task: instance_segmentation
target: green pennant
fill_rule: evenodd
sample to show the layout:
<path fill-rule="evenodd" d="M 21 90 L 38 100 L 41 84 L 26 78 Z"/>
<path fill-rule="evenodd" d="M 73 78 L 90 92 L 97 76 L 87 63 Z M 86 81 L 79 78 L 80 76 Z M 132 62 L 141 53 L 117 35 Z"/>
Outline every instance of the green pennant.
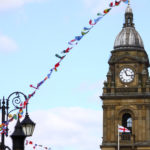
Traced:
<path fill-rule="evenodd" d="M 17 119 L 17 115 L 15 114 L 14 113 L 13 117 L 16 121 Z"/>

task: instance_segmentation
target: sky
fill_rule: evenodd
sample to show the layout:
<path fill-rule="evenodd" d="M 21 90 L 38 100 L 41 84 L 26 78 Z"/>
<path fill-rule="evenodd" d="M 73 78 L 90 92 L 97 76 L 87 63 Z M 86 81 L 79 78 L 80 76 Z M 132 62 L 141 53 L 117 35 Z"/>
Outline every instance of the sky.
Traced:
<path fill-rule="evenodd" d="M 124 21 L 124 15 L 127 5 L 121 2 L 120 6 L 113 8 L 110 13 L 101 20 L 92 29 L 71 51 L 63 60 L 57 72 L 53 72 L 51 78 L 44 83 L 29 102 L 28 108 L 30 117 L 36 124 L 35 130 L 33 136 L 26 139 L 32 141 L 37 144 L 49 147 L 53 150 L 98 150 L 102 140 L 102 124 L 103 120 L 102 107 L 102 102 L 99 97 L 102 93 L 103 83 L 106 79 L 106 75 L 108 71 L 108 60 L 111 54 L 116 36 L 121 31 Z M 68 47 L 68 41 L 72 40 L 75 36 L 80 35 L 82 28 L 88 25 L 89 20 L 96 17 L 97 12 L 101 12 L 107 7 L 112 0 L 24 0 L 0 0 L 0 83 L 0 99 L 6 98 L 12 93 L 16 91 L 20 91 L 27 95 L 33 92 L 33 89 L 28 86 L 31 84 L 35 85 L 39 82 L 48 74 L 50 69 L 60 60 L 54 56 Z M 136 29 L 140 34 L 143 40 L 146 51 L 150 57 L 150 44 L 149 40 L 150 30 L 149 12 L 150 0 L 131 0 L 131 5 L 134 15 L 134 21 Z M 14 129 L 13 128 L 16 122 L 14 121 L 10 126 L 9 135 L 11 135 Z M 11 147 L 11 141 L 9 136 L 6 143 Z M 24 149 L 29 150 L 33 149 L 33 145 L 28 146 Z"/>

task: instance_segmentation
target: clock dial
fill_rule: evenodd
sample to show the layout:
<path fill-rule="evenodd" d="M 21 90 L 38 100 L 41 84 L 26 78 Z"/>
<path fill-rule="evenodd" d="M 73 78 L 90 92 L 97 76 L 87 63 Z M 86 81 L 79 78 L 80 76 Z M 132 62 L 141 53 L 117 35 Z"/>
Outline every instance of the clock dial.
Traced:
<path fill-rule="evenodd" d="M 130 68 L 125 68 L 121 70 L 119 76 L 121 81 L 125 83 L 131 83 L 129 82 L 133 81 L 135 75 L 133 70 Z"/>

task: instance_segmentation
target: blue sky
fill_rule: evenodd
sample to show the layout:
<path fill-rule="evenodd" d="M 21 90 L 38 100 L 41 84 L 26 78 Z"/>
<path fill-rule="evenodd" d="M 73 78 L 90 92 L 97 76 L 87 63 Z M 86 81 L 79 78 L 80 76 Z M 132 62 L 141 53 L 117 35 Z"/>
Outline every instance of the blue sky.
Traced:
<path fill-rule="evenodd" d="M 115 38 L 122 28 L 124 20 L 124 14 L 126 6 L 123 2 L 119 7 L 116 7 L 97 24 L 72 50 L 63 61 L 57 71 L 52 74 L 51 79 L 46 81 L 41 87 L 34 97 L 30 100 L 29 109 L 33 120 L 37 123 L 37 127 L 35 129 L 35 134 L 31 139 L 40 144 L 51 146 L 53 150 L 63 149 L 66 150 L 81 150 L 93 150 L 93 147 L 98 150 L 102 135 L 102 129 L 101 125 L 102 121 L 102 104 L 99 97 L 102 92 L 103 83 L 106 78 L 106 74 L 108 70 L 108 62 Z M 55 56 L 56 53 L 59 53 L 68 46 L 67 42 L 71 40 L 76 36 L 79 35 L 83 27 L 88 25 L 88 21 L 96 17 L 96 13 L 105 9 L 111 1 L 109 0 L 35 0 L 0 0 L 0 59 L 1 67 L 0 72 L 1 76 L 0 81 L 0 97 L 6 96 L 15 91 L 21 91 L 26 94 L 30 93 L 34 90 L 29 87 L 30 83 L 35 85 L 43 79 L 58 60 Z M 150 47 L 149 38 L 150 32 L 149 28 L 150 24 L 149 19 L 149 8 L 150 4 L 149 0 L 131 0 L 131 5 L 133 9 L 135 26 L 137 30 L 140 34 L 144 42 L 145 49 L 150 56 Z M 46 121 L 48 121 L 49 126 L 44 126 Z M 88 136 L 81 138 L 81 134 Z M 44 119 L 41 114 L 45 115 Z M 67 132 L 60 132 L 64 130 Z M 73 136 L 75 133 L 76 137 Z"/>

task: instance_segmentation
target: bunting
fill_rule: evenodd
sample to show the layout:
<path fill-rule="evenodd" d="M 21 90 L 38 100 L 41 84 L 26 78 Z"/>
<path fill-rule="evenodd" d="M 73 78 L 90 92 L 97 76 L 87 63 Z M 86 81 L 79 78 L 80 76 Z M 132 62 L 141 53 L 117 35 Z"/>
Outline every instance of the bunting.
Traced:
<path fill-rule="evenodd" d="M 54 55 L 61 60 L 55 64 L 54 67 L 51 68 L 49 73 L 43 79 L 43 80 L 36 84 L 38 85 L 35 86 L 31 84 L 32 85 L 28 85 L 35 90 L 30 94 L 29 94 L 27 99 L 20 105 L 21 109 L 19 109 L 19 112 L 13 115 L 10 114 L 9 116 L 9 120 L 0 124 L 0 134 L 6 134 L 6 128 L 11 121 L 16 120 L 19 115 L 19 118 L 23 116 L 23 109 L 26 108 L 26 104 L 27 105 L 29 100 L 34 96 L 37 90 L 39 90 L 40 86 L 47 81 L 48 78 L 49 80 L 54 70 L 57 71 L 59 66 L 60 66 L 61 61 L 67 56 L 65 55 L 62 56 L 58 54 Z M 68 47 L 60 53 L 68 54 L 78 43 L 84 36 L 88 34 L 91 30 L 105 15 L 109 13 L 112 8 L 116 6 L 119 6 L 121 2 L 122 1 L 127 4 L 128 4 L 128 0 L 123 0 L 117 1 L 115 0 L 115 4 L 114 2 L 111 2 L 109 5 L 110 8 L 105 9 L 102 13 L 98 12 L 97 15 L 98 17 L 94 19 L 90 19 L 89 22 L 90 27 L 84 27 L 82 31 L 81 32 L 80 31 L 81 35 L 75 36 L 74 39 L 69 41 L 68 43 L 69 47 Z M 35 147 L 38 145 L 34 145 Z M 30 140 L 29 144 L 31 142 Z M 71 44 L 71 48 L 70 46 Z"/>
<path fill-rule="evenodd" d="M 84 27 L 82 31 L 81 30 L 81 35 L 75 36 L 74 39 L 70 40 L 68 43 L 68 45 L 71 45 L 71 48 L 70 46 L 66 48 L 66 49 L 61 52 L 62 53 L 68 54 L 74 47 L 76 45 L 77 45 L 80 40 L 91 31 L 91 30 L 105 15 L 109 13 L 112 8 L 112 7 L 119 6 L 121 2 L 122 1 L 125 3 L 128 3 L 128 0 L 119 0 L 120 1 L 115 0 L 115 4 L 114 2 L 111 2 L 109 5 L 110 8 L 105 9 L 102 13 L 97 13 L 97 15 L 98 17 L 94 19 L 90 19 L 89 22 L 90 27 Z M 67 56 L 65 55 L 62 56 L 59 54 L 54 55 L 61 60 L 55 64 L 53 68 L 50 69 L 50 73 L 41 81 L 37 84 L 37 86 L 30 85 L 30 87 L 35 89 L 35 91 L 31 94 L 29 94 L 28 99 L 23 103 L 23 107 L 24 109 L 27 104 L 30 98 L 33 97 L 36 92 L 36 90 L 39 90 L 40 86 L 43 85 L 43 84 L 46 80 L 50 78 L 50 77 L 53 72 L 53 70 L 57 71 L 59 66 L 60 66 L 61 61 Z"/>
<path fill-rule="evenodd" d="M 49 147 L 35 143 L 32 141 L 26 140 L 25 143 L 26 146 L 29 145 L 33 146 L 33 149 L 35 149 L 39 147 L 47 150 L 51 150 L 51 147 Z"/>

